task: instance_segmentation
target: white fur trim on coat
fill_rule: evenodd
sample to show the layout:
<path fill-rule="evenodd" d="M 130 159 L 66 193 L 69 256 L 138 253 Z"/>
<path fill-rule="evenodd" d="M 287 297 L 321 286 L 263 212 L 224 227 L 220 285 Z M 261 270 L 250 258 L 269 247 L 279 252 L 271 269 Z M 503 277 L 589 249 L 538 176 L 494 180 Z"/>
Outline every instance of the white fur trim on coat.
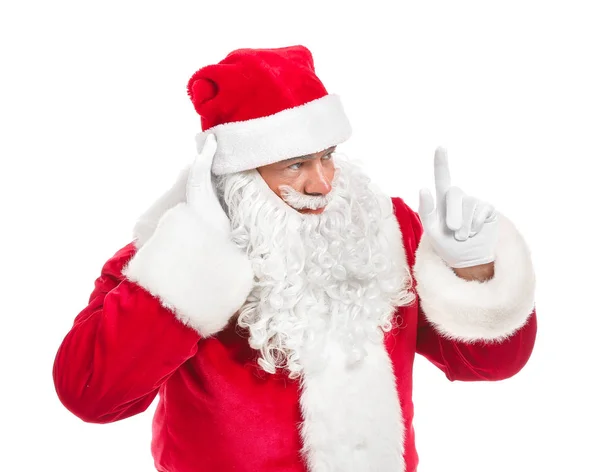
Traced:
<path fill-rule="evenodd" d="M 303 360 L 304 371 L 300 403 L 304 420 L 302 426 L 303 451 L 310 472 L 405 472 L 404 451 L 404 425 L 394 376 L 390 359 L 382 342 L 377 344 L 370 342 L 366 345 L 367 355 L 358 365 L 347 366 L 346 355 L 336 340 L 330 339 L 314 357 Z M 326 361 L 321 360 L 324 354 Z"/>
<path fill-rule="evenodd" d="M 163 305 L 174 312 L 179 320 L 195 329 L 203 336 L 209 336 L 224 328 L 233 314 L 241 307 L 252 289 L 254 276 L 250 262 L 246 255 L 238 249 L 230 239 L 204 224 L 200 218 L 184 203 L 180 203 L 165 213 L 151 237 L 142 245 L 122 272 L 128 279 L 138 284 L 160 300 Z"/>
<path fill-rule="evenodd" d="M 404 454 L 405 428 L 393 367 L 387 351 L 382 340 L 378 342 L 370 341 L 365 345 L 366 355 L 358 364 L 350 365 L 338 339 L 330 337 L 321 346 L 317 345 L 308 351 L 305 347 L 300 356 L 303 368 L 302 387 L 300 402 L 303 419 L 301 430 L 303 442 L 302 452 L 307 462 L 309 472 L 405 472 Z M 380 236 L 386 240 L 390 259 L 396 261 L 399 274 L 410 277 L 401 231 L 390 199 L 386 197 L 380 200 L 383 214 L 387 216 L 382 226 Z"/>
<path fill-rule="evenodd" d="M 249 120 L 218 125 L 196 135 L 196 141 L 198 152 L 202 150 L 206 137 L 210 134 L 215 134 L 217 141 L 217 150 L 213 161 L 212 172 L 216 175 L 227 174 L 252 169 L 287 159 L 315 153 L 346 141 L 351 136 L 351 128 L 339 97 L 333 93 L 294 108 L 287 109 L 269 116 Z"/>
<path fill-rule="evenodd" d="M 508 337 L 525 324 L 534 308 L 535 275 L 529 250 L 524 240 L 511 221 L 499 213 L 499 237 L 496 252 L 495 266 L 493 278 L 484 282 L 463 280 L 436 254 L 426 234 L 424 234 L 417 250 L 414 273 L 423 311 L 426 317 L 441 334 L 449 338 L 470 342 L 481 340 L 501 340 Z"/>

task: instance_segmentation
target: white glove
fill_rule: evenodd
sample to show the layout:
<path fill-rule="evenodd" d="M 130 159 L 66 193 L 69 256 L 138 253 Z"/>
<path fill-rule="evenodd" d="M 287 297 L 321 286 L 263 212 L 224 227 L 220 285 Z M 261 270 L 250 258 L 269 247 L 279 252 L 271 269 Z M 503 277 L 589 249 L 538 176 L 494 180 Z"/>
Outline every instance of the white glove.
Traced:
<path fill-rule="evenodd" d="M 205 223 L 224 235 L 228 237 L 231 231 L 230 226 L 230 221 L 222 207 L 215 192 L 212 182 L 212 174 L 211 172 L 213 160 L 217 149 L 216 137 L 212 134 L 207 137 L 202 150 L 197 156 L 191 167 L 187 181 L 186 192 L 186 201 L 191 210 Z"/>
<path fill-rule="evenodd" d="M 215 227 L 220 232 L 229 233 L 230 223 L 220 204 L 212 186 L 211 173 L 212 163 L 217 147 L 215 135 L 209 135 L 206 139 L 201 153 L 197 155 L 193 164 L 187 166 L 180 171 L 175 182 L 169 190 L 162 194 L 156 202 L 143 213 L 136 223 L 133 231 L 137 246 L 141 247 L 147 242 L 155 231 L 158 223 L 162 216 L 169 210 L 179 204 L 187 201 L 193 211 L 200 216 L 205 223 Z"/>
<path fill-rule="evenodd" d="M 133 233 L 138 248 L 147 242 L 155 231 L 159 221 L 165 212 L 182 202 L 186 200 L 186 188 L 191 166 L 188 166 L 181 171 L 172 187 L 164 193 L 143 213 L 135 224 Z"/>
<path fill-rule="evenodd" d="M 452 268 L 463 268 L 493 262 L 495 258 L 495 250 L 498 238 L 498 218 L 494 208 L 490 205 L 464 193 L 460 188 L 451 185 L 450 174 L 446 149 L 438 148 L 435 153 L 434 162 L 434 170 L 437 204 L 436 208 L 432 195 L 428 189 L 420 189 L 419 213 L 425 232 L 428 236 L 436 253 Z"/>

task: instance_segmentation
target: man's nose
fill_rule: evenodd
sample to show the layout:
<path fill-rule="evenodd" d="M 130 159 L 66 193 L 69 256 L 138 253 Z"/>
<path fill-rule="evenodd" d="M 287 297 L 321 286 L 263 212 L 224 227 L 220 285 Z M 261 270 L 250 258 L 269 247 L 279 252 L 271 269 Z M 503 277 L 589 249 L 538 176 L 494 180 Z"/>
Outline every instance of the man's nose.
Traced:
<path fill-rule="evenodd" d="M 309 195 L 327 195 L 332 189 L 331 183 L 323 166 L 319 160 L 311 167 L 305 188 L 305 193 Z"/>

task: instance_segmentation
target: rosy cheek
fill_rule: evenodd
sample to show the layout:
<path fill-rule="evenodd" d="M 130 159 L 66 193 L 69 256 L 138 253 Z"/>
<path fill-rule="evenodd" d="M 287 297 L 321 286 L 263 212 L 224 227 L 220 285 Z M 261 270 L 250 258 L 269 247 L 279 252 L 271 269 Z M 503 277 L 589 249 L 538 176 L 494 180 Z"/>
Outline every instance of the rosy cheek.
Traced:
<path fill-rule="evenodd" d="M 296 188 L 298 184 L 302 181 L 302 174 L 301 170 L 291 169 L 286 169 L 281 176 L 282 184 L 291 186 Z"/>
<path fill-rule="evenodd" d="M 298 186 L 297 182 L 298 178 L 298 172 L 290 172 L 287 168 L 278 172 L 277 175 L 274 175 L 270 182 L 269 186 L 273 192 L 277 194 L 280 198 L 282 197 L 280 187 L 283 186 L 288 186 L 292 187 L 297 190 Z"/>
<path fill-rule="evenodd" d="M 335 174 L 335 169 L 333 165 L 331 166 L 326 166 L 324 169 L 324 176 L 330 184 L 333 179 Z"/>

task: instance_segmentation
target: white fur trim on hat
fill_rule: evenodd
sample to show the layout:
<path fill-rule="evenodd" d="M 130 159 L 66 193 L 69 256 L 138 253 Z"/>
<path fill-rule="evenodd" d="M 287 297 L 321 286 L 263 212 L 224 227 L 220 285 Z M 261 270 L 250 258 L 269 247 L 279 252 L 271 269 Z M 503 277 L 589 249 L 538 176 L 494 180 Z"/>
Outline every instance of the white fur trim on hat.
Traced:
<path fill-rule="evenodd" d="M 426 234 L 422 238 L 417 251 L 414 272 L 418 292 L 424 314 L 440 333 L 446 337 L 467 342 L 482 340 L 501 340 L 508 337 L 525 324 L 534 308 L 535 275 L 529 250 L 524 240 L 511 221 L 499 213 L 499 237 L 494 265 L 494 275 L 492 279 L 483 282 L 462 280 L 435 252 Z"/>
<path fill-rule="evenodd" d="M 218 125 L 196 135 L 196 141 L 198 152 L 202 150 L 206 137 L 213 133 L 217 139 L 217 149 L 213 162 L 212 172 L 217 176 L 256 168 L 283 160 L 315 153 L 346 141 L 351 136 L 351 128 L 339 97 L 333 93 L 294 108 L 287 109 L 269 116 L 249 120 Z"/>
<path fill-rule="evenodd" d="M 254 274 L 249 259 L 230 239 L 207 226 L 184 202 L 165 212 L 152 235 L 138 250 L 123 271 L 126 278 L 138 284 L 160 300 L 161 304 L 172 311 L 181 322 L 195 329 L 203 336 L 209 336 L 223 329 L 238 309 L 243 305 L 253 286 Z"/>

